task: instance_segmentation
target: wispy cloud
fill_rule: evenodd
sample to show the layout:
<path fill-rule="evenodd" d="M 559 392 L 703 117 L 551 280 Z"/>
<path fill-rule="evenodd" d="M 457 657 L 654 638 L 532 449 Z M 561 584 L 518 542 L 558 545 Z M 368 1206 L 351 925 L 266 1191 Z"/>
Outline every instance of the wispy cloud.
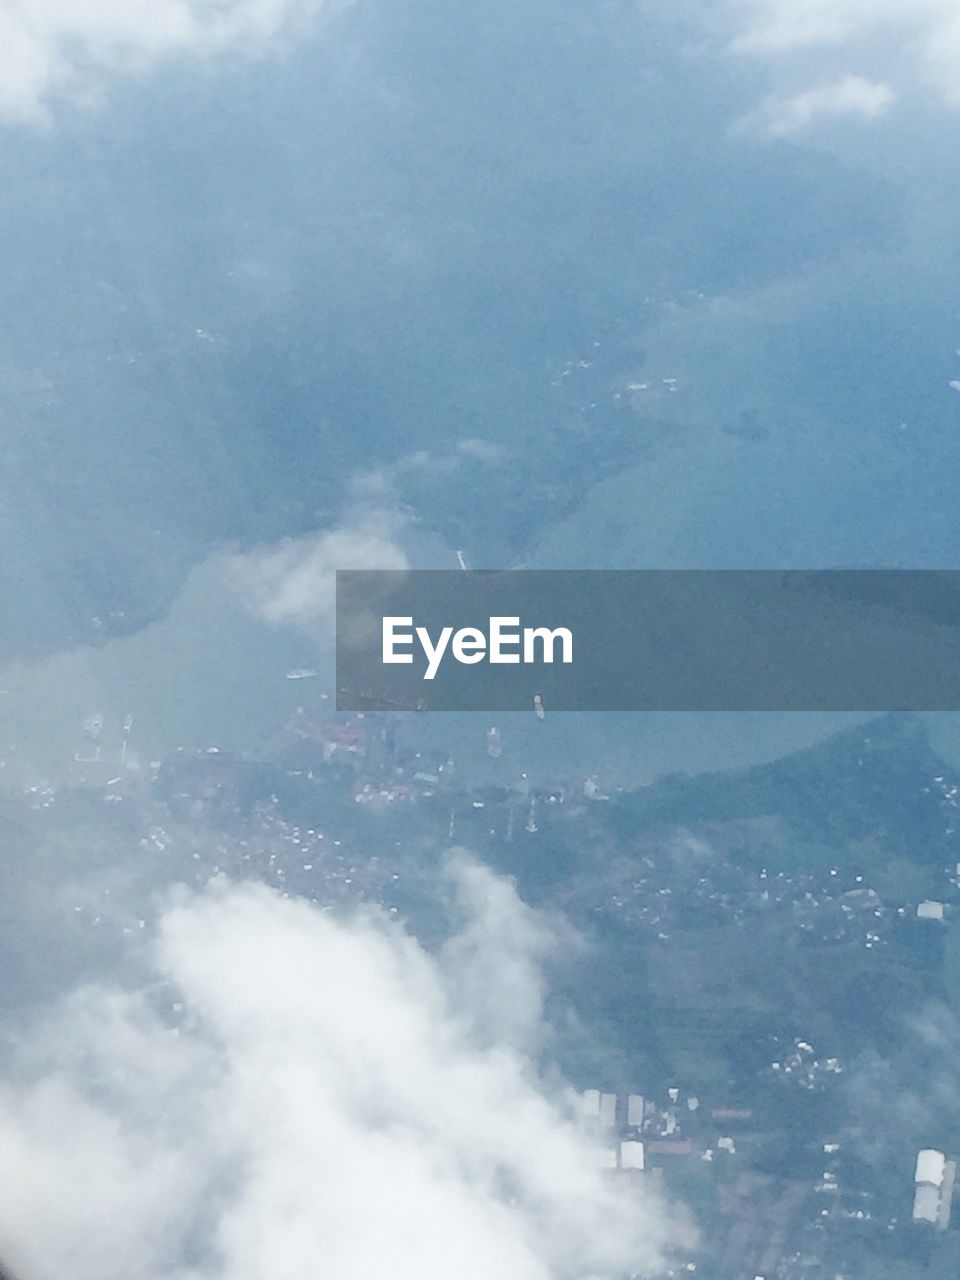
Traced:
<path fill-rule="evenodd" d="M 464 474 L 473 475 L 504 466 L 508 454 L 492 441 L 468 436 L 450 447 L 413 452 L 353 477 L 346 484 L 345 513 L 335 526 L 314 533 L 258 547 L 227 557 L 228 577 L 252 613 L 272 624 L 304 627 L 316 634 L 328 630 L 334 618 L 336 569 L 408 569 L 407 547 L 413 547 L 418 510 L 429 505 L 429 495 L 448 488 L 455 478 L 467 485 Z M 418 551 L 432 550 L 421 543 Z M 455 563 L 450 552 L 447 563 Z"/>
<path fill-rule="evenodd" d="M 734 40 L 734 48 L 755 53 L 779 53 L 812 46 L 838 43 L 878 24 L 911 19 L 936 6 L 924 0 L 797 0 L 734 0 L 734 7 L 742 17 L 743 28 Z"/>
<path fill-rule="evenodd" d="M 4 50 L 0 72 L 0 120 L 33 121 L 43 119 L 58 99 L 85 100 L 98 95 L 110 75 L 146 72 L 165 59 L 177 56 L 210 56 L 227 53 L 249 56 L 260 54 L 267 43 L 340 0 L 20 0 L 19 4 L 6 0 L 0 6 L 0 49 Z"/>
<path fill-rule="evenodd" d="M 476 1030 L 470 992 L 397 925 L 374 911 L 344 920 L 256 885 L 219 884 L 171 905 L 160 921 L 147 988 L 134 994 L 102 989 L 81 991 L 6 1064 L 7 1081 L 0 1090 L 0 1252 L 35 1280 L 70 1274 L 80 1280 L 292 1280 L 315 1273 L 337 1280 L 389 1274 L 400 1280 L 547 1280 L 652 1270 L 686 1230 L 656 1197 L 622 1186 L 598 1171 L 597 1153 L 572 1117 L 571 1096 L 549 1096 L 521 1036 L 509 1044 Z M 496 935 L 496 951 L 513 995 L 532 1008 L 530 957 L 548 942 L 550 929 L 517 901 L 509 885 L 462 861 L 451 869 L 467 913 L 457 961 L 465 965 L 472 951 L 489 968 L 487 905 L 506 909 L 512 926 Z"/>
<path fill-rule="evenodd" d="M 451 448 L 434 448 L 430 450 L 418 450 L 401 456 L 391 463 L 355 477 L 352 487 L 357 494 L 388 496 L 398 501 L 411 482 L 434 480 L 439 486 L 447 484 L 451 478 L 463 472 L 465 467 L 482 468 L 496 468 L 506 464 L 508 453 L 499 445 L 483 438 L 467 437 L 459 441 Z"/>
<path fill-rule="evenodd" d="M 728 10 L 736 31 L 730 47 L 737 52 L 770 58 L 780 67 L 791 54 L 803 58 L 817 52 L 834 67 L 879 64 L 888 72 L 883 79 L 892 79 L 899 97 L 914 91 L 955 103 L 960 99 L 960 6 L 956 0 L 729 0 Z M 868 106 L 870 100 L 861 93 L 860 103 Z"/>
<path fill-rule="evenodd" d="M 508 1044 L 528 1050 L 538 1046 L 545 1028 L 543 1018 L 544 978 L 541 964 L 562 938 L 566 949 L 578 944 L 576 937 L 562 923 L 528 907 L 518 897 L 510 882 L 499 878 L 464 856 L 450 862 L 447 873 L 462 920 L 461 927 L 443 947 L 441 959 L 447 984 L 462 1008 L 468 1012 L 475 1034 L 493 1044 Z"/>
<path fill-rule="evenodd" d="M 227 570 L 231 580 L 250 610 L 272 624 L 310 627 L 329 625 L 334 615 L 336 569 L 404 569 L 408 562 L 399 540 L 405 525 L 403 512 L 363 505 L 347 516 L 340 524 L 328 530 L 258 548 L 231 557 Z"/>
<path fill-rule="evenodd" d="M 851 75 L 788 96 L 771 96 L 754 112 L 741 122 L 740 128 L 774 137 L 785 137 L 799 134 L 815 124 L 826 120 L 848 118 L 872 119 L 882 114 L 894 100 L 894 94 L 887 85 Z"/>

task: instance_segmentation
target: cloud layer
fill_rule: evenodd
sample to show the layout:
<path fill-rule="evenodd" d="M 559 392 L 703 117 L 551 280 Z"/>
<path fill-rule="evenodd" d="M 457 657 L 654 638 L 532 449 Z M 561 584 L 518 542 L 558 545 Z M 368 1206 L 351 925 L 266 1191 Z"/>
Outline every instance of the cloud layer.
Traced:
<path fill-rule="evenodd" d="M 65 96 L 73 100 L 96 96 L 106 75 L 142 72 L 169 57 L 237 53 L 256 56 L 266 43 L 332 4 L 335 0 L 18 0 L 0 2 L 0 49 L 4 50 L 0 75 L 0 120 L 31 121 L 42 118 L 52 103 Z"/>
<path fill-rule="evenodd" d="M 229 577 L 251 611 L 271 624 L 311 627 L 332 623 L 335 603 L 335 573 L 337 569 L 405 569 L 409 562 L 398 541 L 406 520 L 402 513 L 367 508 L 357 510 L 332 529 L 253 550 L 233 557 L 229 566 Z"/>
<path fill-rule="evenodd" d="M 678 1231 L 661 1204 L 600 1175 L 596 1151 L 573 1121 L 569 1097 L 548 1098 L 522 1048 L 510 1001 L 536 1009 L 529 958 L 547 945 L 547 927 L 534 921 L 507 885 L 465 862 L 453 870 L 468 917 L 453 968 L 462 968 L 472 947 L 485 967 L 502 954 L 500 981 L 508 1042 L 496 1040 L 490 1003 L 475 1017 L 460 984 L 399 927 L 375 913 L 340 922 L 313 905 L 280 897 L 262 886 L 221 884 L 175 903 L 161 919 L 148 984 L 139 994 L 100 989 L 81 991 L 19 1051 L 0 1093 L 0 1251 L 31 1280 L 213 1280 L 301 1280 L 310 1273 L 334 1280 L 389 1274 L 401 1280 L 543 1280 L 644 1272 L 659 1265 L 668 1239 Z"/>
<path fill-rule="evenodd" d="M 810 46 L 837 44 L 883 29 L 896 29 L 919 34 L 926 29 L 943 28 L 956 22 L 960 10 L 955 0 L 745 0 L 736 6 L 745 15 L 745 27 L 736 42 L 737 47 L 756 52 L 777 53 Z"/>
<path fill-rule="evenodd" d="M 792 54 L 800 59 L 808 77 L 812 58 L 820 66 L 821 78 L 825 68 L 834 68 L 838 74 L 833 86 L 848 85 L 843 97 L 848 107 L 859 115 L 878 114 L 890 99 L 883 92 L 906 97 L 912 92 L 956 105 L 960 99 L 960 2 L 953 0 L 732 0 L 731 9 L 736 33 L 730 45 L 734 51 L 772 59 L 779 74 Z M 798 94 L 801 99 L 822 91 L 815 86 Z"/>
<path fill-rule="evenodd" d="M 771 97 L 751 116 L 743 122 L 743 127 L 764 133 L 772 137 L 785 137 L 802 132 L 811 125 L 823 120 L 856 117 L 869 120 L 883 113 L 894 100 L 894 94 L 887 85 L 870 81 L 860 76 L 847 75 L 836 81 L 819 85 L 792 95 Z"/>

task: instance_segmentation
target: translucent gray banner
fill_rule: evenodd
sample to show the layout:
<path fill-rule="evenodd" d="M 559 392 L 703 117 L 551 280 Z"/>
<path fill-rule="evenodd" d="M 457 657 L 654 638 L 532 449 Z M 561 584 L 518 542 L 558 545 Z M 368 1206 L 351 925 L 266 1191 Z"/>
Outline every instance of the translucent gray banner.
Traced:
<path fill-rule="evenodd" d="M 365 571 L 337 572 L 337 706 L 339 710 L 618 711 L 859 711 L 960 709 L 960 572 L 897 570 L 780 571 Z"/>

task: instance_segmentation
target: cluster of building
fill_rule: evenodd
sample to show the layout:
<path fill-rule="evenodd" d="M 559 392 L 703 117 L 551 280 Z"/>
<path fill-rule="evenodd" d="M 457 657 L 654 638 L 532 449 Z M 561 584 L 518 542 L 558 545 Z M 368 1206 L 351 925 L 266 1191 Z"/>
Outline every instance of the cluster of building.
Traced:
<path fill-rule="evenodd" d="M 375 712 L 345 716 L 319 715 L 299 708 L 264 752 L 294 776 L 314 780 L 336 776 L 343 779 L 359 806 L 375 809 L 426 801 L 443 806 L 449 840 L 470 840 L 478 836 L 512 841 L 516 834 L 536 835 L 542 828 L 541 814 L 550 807 L 575 819 L 580 809 L 610 799 L 595 776 L 570 792 L 564 786 L 532 787 L 521 774 L 513 786 L 475 788 L 459 775 L 453 760 L 440 751 L 417 750 L 404 744 L 397 734 L 395 718 Z M 927 898 L 914 906 L 886 905 L 860 874 L 846 875 L 836 866 L 819 874 L 777 871 L 725 864 L 715 869 L 704 859 L 698 873 L 677 875 L 671 851 L 653 850 L 639 857 L 633 878 L 619 886 L 597 909 L 617 914 L 621 921 L 650 929 L 660 942 L 667 943 L 688 917 L 707 909 L 741 925 L 776 913 L 812 945 L 858 942 L 869 951 L 885 944 L 893 923 L 911 913 L 924 922 L 946 922 L 952 910 L 948 902 Z M 141 765 L 130 741 L 132 717 L 125 717 L 118 731 L 105 732 L 103 718 L 98 713 L 84 724 L 84 746 L 76 752 L 72 771 L 80 782 L 120 790 Z M 227 761 L 208 760 L 209 788 L 203 800 L 215 798 L 225 787 L 215 769 Z M 503 752 L 501 732 L 495 727 L 487 729 L 487 753 L 497 759 Z M 53 803 L 50 788 L 36 788 L 29 801 L 36 806 Z M 952 885 L 960 890 L 960 866 L 948 872 Z"/>
<path fill-rule="evenodd" d="M 770 1065 L 771 1072 L 780 1080 L 792 1083 L 802 1089 L 813 1090 L 823 1085 L 828 1078 L 840 1075 L 843 1069 L 837 1057 L 819 1057 L 811 1043 L 796 1037 L 787 1052 L 778 1060 L 773 1061 Z"/>
<path fill-rule="evenodd" d="M 581 1096 L 582 1113 L 585 1120 L 596 1127 L 604 1142 L 600 1156 L 602 1168 L 641 1172 L 646 1169 L 646 1151 L 642 1135 L 645 1113 L 645 1101 L 641 1095 L 633 1093 L 619 1095 L 588 1088 Z"/>
<path fill-rule="evenodd" d="M 581 1113 L 588 1126 L 601 1139 L 601 1166 L 608 1169 L 642 1171 L 669 1163 L 675 1158 L 698 1155 L 702 1161 L 711 1162 L 717 1154 L 736 1155 L 737 1147 L 732 1132 L 752 1121 L 752 1109 L 736 1107 L 716 1107 L 703 1114 L 700 1100 L 695 1094 L 683 1095 L 677 1087 L 669 1087 L 663 1103 L 636 1093 L 614 1093 L 587 1088 L 581 1095 Z"/>
<path fill-rule="evenodd" d="M 373 900 L 392 913 L 403 910 L 409 871 L 390 842 L 406 828 L 466 842 L 483 851 L 477 837 L 518 842 L 585 813 L 602 818 L 609 814 L 608 796 L 595 777 L 578 786 L 475 785 L 441 751 L 418 750 L 398 740 L 392 718 L 374 714 L 319 718 L 300 711 L 257 762 L 240 760 L 214 748 L 174 753 L 164 764 L 141 765 L 130 741 L 130 721 L 106 726 L 91 720 L 73 766 L 74 781 L 116 801 L 139 786 L 144 803 L 139 845 L 143 853 L 195 861 L 198 876 L 220 871 L 256 875 L 284 892 L 313 895 L 326 902 Z M 951 919 L 950 900 L 888 906 L 860 875 L 827 866 L 817 873 L 789 873 L 708 856 L 709 850 L 690 849 L 688 858 L 652 840 L 623 863 L 623 880 L 604 881 L 600 892 L 585 878 L 575 886 L 583 902 L 617 915 L 665 944 L 700 918 L 749 925 L 765 916 L 801 932 L 803 945 L 843 941 L 871 948 L 885 945 L 898 919 L 925 923 L 905 926 L 927 937 Z M 753 1152 L 769 1134 L 757 1131 L 749 1107 L 703 1105 L 699 1096 L 671 1087 L 658 1096 L 587 1089 L 579 1100 L 584 1123 L 595 1132 L 602 1167 L 625 1179 L 659 1177 L 672 1166 L 681 1178 L 699 1178 L 745 1196 L 758 1178 Z M 789 1209 L 791 1249 L 815 1220 L 826 1242 L 863 1230 L 887 1231 L 890 1212 L 908 1216 L 909 1157 L 897 1164 L 901 1177 L 894 1207 L 865 1191 L 833 1142 L 823 1144 L 823 1161 L 809 1167 L 799 1188 L 773 1174 L 764 1193 L 781 1217 Z M 843 1065 L 807 1040 L 785 1033 L 768 1057 L 757 1060 L 760 1076 L 805 1092 L 821 1090 L 841 1077 Z M 949 1228 L 957 1164 L 938 1151 L 923 1150 L 917 1159 L 912 1215 L 920 1239 Z M 769 1279 L 786 1280 L 788 1249 L 771 1224 L 769 1252 L 742 1247 Z M 389 832 L 388 846 L 369 856 L 359 831 Z M 497 760 L 504 750 L 499 731 L 485 729 L 488 756 Z M 36 786 L 29 799 L 36 808 L 54 803 L 54 789 Z M 960 885 L 960 863 L 948 872 L 943 897 L 953 900 Z M 312 799 L 301 809 L 287 802 L 295 784 Z M 245 797 L 255 791 L 262 799 L 244 809 Z M 379 810 L 390 813 L 390 822 L 379 825 Z M 795 1094 L 789 1105 L 814 1103 Z M 193 821 L 200 814 L 214 819 L 206 824 Z"/>
<path fill-rule="evenodd" d="M 949 923 L 954 909 L 951 899 L 960 901 L 960 863 L 944 869 L 944 898 L 890 903 L 865 882 L 865 875 L 828 867 L 822 872 L 789 872 L 732 864 L 726 858 L 711 866 L 706 849 L 680 872 L 674 849 L 651 847 L 634 860 L 631 877 L 607 889 L 595 909 L 646 932 L 666 944 L 693 919 L 722 919 L 740 927 L 775 921 L 778 929 L 795 931 L 804 946 L 813 948 L 846 944 L 872 951 L 889 945 L 897 930 L 912 919 L 927 923 Z"/>

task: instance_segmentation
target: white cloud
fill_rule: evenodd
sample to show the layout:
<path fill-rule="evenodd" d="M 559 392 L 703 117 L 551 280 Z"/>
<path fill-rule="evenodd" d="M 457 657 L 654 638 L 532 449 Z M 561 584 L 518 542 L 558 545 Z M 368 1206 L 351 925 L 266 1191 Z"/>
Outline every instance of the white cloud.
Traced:
<path fill-rule="evenodd" d="M 659 1267 L 666 1246 L 686 1233 L 658 1199 L 600 1176 L 594 1148 L 570 1118 L 569 1098 L 548 1098 L 530 1058 L 519 1048 L 477 1036 L 462 988 L 408 935 L 377 912 L 342 921 L 303 901 L 286 900 L 262 886 L 220 884 L 171 906 L 161 920 L 147 993 L 88 990 L 77 994 L 46 1029 L 26 1041 L 0 1090 L 0 1254 L 34 1280 L 233 1280 L 351 1280 L 389 1274 L 399 1280 L 572 1280 Z M 509 886 L 467 863 L 454 868 L 466 903 L 506 909 L 513 923 L 496 941 L 509 972 L 514 948 L 528 956 L 544 945 L 549 930 L 517 902 Z M 154 1009 L 160 992 L 182 1010 L 175 1028 Z M 467 924 L 460 961 L 468 959 L 472 927 L 489 937 L 484 910 Z M 527 960 L 521 960 L 510 983 L 530 982 Z"/>
<path fill-rule="evenodd" d="M 335 570 L 340 569 L 403 569 L 408 567 L 407 557 L 397 541 L 405 522 L 402 514 L 365 508 L 352 514 L 339 525 L 329 530 L 255 549 L 232 557 L 228 569 L 230 578 L 250 609 L 272 624 L 307 626 L 329 624 L 333 619 L 335 600 Z"/>
<path fill-rule="evenodd" d="M 497 465 L 505 460 L 505 450 L 499 445 L 482 438 L 472 437 L 461 440 L 457 446 L 457 452 L 464 457 L 476 461 L 493 465 Z"/>
<path fill-rule="evenodd" d="M 465 462 L 487 467 L 498 467 L 507 460 L 507 452 L 497 443 L 478 437 L 460 439 L 452 449 L 417 450 L 399 457 L 395 462 L 355 477 L 352 488 L 359 494 L 388 495 L 396 496 L 411 477 L 415 479 L 434 478 L 440 486 L 446 484 L 449 478 L 461 472 Z"/>
<path fill-rule="evenodd" d="M 730 47 L 739 52 L 768 57 L 782 63 L 791 53 L 803 57 L 812 51 L 833 65 L 846 63 L 848 69 L 867 59 L 888 69 L 885 80 L 893 77 L 899 97 L 911 90 L 933 94 L 945 101 L 956 102 L 960 99 L 960 0 L 729 0 L 728 11 L 737 30 Z"/>
<path fill-rule="evenodd" d="M 458 906 L 466 919 L 462 928 L 443 946 L 442 961 L 446 980 L 461 1005 L 468 1010 L 476 1033 L 489 1041 L 527 1047 L 533 1047 L 543 1029 L 543 986 L 542 961 L 553 949 L 561 932 L 568 950 L 577 940 L 566 935 L 562 924 L 530 909 L 518 898 L 510 883 L 492 875 L 487 869 L 463 858 L 450 863 L 450 873 Z"/>
<path fill-rule="evenodd" d="M 790 96 L 771 96 L 741 124 L 745 129 L 762 132 L 772 137 L 785 137 L 800 133 L 815 123 L 832 118 L 858 117 L 862 119 L 872 119 L 884 112 L 894 100 L 894 94 L 888 86 L 870 81 L 858 76 L 847 76 L 830 83 L 822 84 Z"/>
<path fill-rule="evenodd" d="M 185 55 L 254 54 L 294 25 L 333 5 L 338 0 L 0 0 L 0 119 L 30 121 L 44 118 L 52 104 L 64 97 L 83 100 L 96 95 L 109 75 L 144 72 L 166 58 Z"/>
<path fill-rule="evenodd" d="M 779 53 L 812 46 L 834 44 L 889 24 L 909 24 L 927 19 L 933 10 L 947 8 L 946 0 L 749 0 L 735 3 L 736 10 L 744 14 L 745 26 L 733 42 L 735 48 L 758 53 Z"/>

